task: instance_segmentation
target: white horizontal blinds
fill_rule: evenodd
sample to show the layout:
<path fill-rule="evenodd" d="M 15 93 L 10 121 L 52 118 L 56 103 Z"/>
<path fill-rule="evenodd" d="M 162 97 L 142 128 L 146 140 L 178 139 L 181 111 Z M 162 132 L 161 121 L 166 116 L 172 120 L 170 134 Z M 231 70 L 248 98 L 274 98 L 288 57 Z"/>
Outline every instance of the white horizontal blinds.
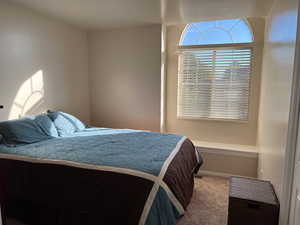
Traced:
<path fill-rule="evenodd" d="M 178 97 L 178 111 L 177 113 L 179 118 L 194 119 L 200 118 L 215 119 L 248 120 L 249 94 L 251 68 L 252 48 L 244 48 L 228 49 L 224 48 L 220 49 L 190 49 L 182 50 L 179 59 Z"/>

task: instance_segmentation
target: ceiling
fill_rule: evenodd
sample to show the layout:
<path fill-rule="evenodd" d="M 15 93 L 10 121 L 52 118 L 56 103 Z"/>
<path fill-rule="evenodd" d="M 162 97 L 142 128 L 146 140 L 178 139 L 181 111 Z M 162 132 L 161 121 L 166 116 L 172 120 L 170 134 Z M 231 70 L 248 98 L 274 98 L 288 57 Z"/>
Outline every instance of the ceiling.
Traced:
<path fill-rule="evenodd" d="M 86 29 L 98 29 L 119 27 L 128 26 L 135 26 L 149 24 L 156 24 L 164 22 L 168 24 L 181 23 L 185 23 L 204 20 L 227 18 L 250 17 L 259 17 L 267 15 L 272 5 L 273 0 L 8 0 L 40 12 L 44 14 L 58 18 L 63 21 Z"/>

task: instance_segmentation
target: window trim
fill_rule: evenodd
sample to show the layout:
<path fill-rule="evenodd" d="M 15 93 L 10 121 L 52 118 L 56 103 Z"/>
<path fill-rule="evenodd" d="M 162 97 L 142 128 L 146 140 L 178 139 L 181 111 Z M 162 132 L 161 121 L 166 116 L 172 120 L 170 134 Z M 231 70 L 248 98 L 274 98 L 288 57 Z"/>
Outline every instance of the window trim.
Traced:
<path fill-rule="evenodd" d="M 191 118 L 193 117 L 188 118 L 180 116 L 177 115 L 177 120 L 181 120 L 196 121 L 207 121 L 224 122 L 231 122 L 245 124 L 249 123 L 249 116 L 247 120 L 232 119 L 212 118 Z M 248 116 L 249 114 L 249 107 L 248 109 Z"/>
<path fill-rule="evenodd" d="M 180 53 L 180 51 L 191 49 L 192 50 L 202 49 L 200 50 L 206 49 L 210 49 L 208 50 L 215 49 L 231 49 L 248 48 L 253 48 L 257 46 L 257 43 L 253 42 L 254 43 L 246 43 L 228 44 L 220 44 L 202 45 L 197 45 L 183 46 L 179 45 L 178 44 L 177 49 Z"/>

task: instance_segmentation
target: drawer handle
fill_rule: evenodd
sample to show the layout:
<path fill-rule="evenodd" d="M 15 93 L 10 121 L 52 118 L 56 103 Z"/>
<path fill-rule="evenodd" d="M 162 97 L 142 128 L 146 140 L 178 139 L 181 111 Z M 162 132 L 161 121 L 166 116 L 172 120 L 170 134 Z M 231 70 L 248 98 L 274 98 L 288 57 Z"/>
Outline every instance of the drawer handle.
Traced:
<path fill-rule="evenodd" d="M 256 203 L 248 203 L 248 208 L 256 210 L 260 209 L 260 205 Z"/>

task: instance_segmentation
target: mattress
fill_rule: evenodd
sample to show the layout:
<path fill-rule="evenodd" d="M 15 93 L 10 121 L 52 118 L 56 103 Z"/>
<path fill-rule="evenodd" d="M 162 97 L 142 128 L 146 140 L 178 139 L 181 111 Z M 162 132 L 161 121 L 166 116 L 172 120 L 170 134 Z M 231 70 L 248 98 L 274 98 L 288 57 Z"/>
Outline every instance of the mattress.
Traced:
<path fill-rule="evenodd" d="M 202 161 L 190 140 L 180 135 L 155 133 L 143 131 L 123 129 L 91 128 L 67 137 L 52 139 L 36 143 L 14 147 L 0 146 L 0 165 L 3 178 L 8 179 L 6 183 L 11 186 L 6 188 L 10 199 L 20 198 L 52 205 L 76 206 L 84 211 L 92 206 L 94 210 L 97 209 L 101 219 L 107 224 L 154 225 L 175 225 L 177 218 L 183 215 L 186 208 L 190 201 L 193 191 L 193 173 L 197 171 Z"/>

